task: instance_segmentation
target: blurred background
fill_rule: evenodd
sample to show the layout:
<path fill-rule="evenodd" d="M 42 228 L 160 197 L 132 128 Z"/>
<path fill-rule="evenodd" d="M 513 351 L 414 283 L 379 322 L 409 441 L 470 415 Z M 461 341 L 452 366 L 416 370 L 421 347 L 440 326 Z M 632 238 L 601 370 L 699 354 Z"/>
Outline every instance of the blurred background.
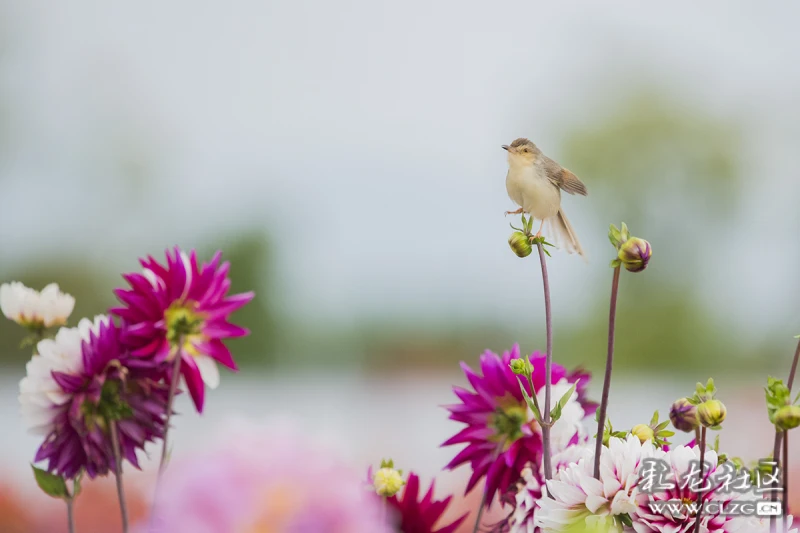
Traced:
<path fill-rule="evenodd" d="M 402 468 L 436 479 L 439 494 L 461 493 L 468 471 L 439 472 L 457 450 L 437 447 L 457 429 L 440 406 L 454 401 L 450 386 L 465 383 L 457 362 L 475 363 L 482 350 L 504 351 L 517 341 L 526 352 L 545 348 L 541 279 L 536 259 L 519 260 L 508 248 L 512 204 L 505 192 L 506 153 L 499 146 L 524 135 L 584 180 L 589 197 L 566 197 L 563 205 L 589 254 L 589 262 L 557 252 L 550 262 L 557 362 L 601 372 L 604 360 L 613 251 L 606 238 L 608 224 L 623 221 L 654 246 L 654 258 L 645 274 L 622 276 L 611 418 L 620 429 L 648 420 L 656 408 L 665 416 L 673 399 L 692 393 L 694 383 L 714 375 L 729 412 L 722 448 L 751 460 L 770 455 L 772 437 L 762 393 L 768 373 L 785 379 L 800 327 L 797 148 L 800 125 L 800 66 L 797 62 L 799 5 L 738 2 L 674 2 L 668 7 L 629 2 L 532 3 L 319 1 L 200 4 L 190 1 L 114 3 L 80 0 L 64 3 L 0 1 L 0 281 L 17 280 L 38 289 L 53 280 L 78 299 L 74 319 L 107 310 L 122 272 L 138 269 L 137 258 L 176 245 L 197 248 L 206 259 L 218 248 L 230 262 L 235 292 L 254 289 L 258 297 L 236 317 L 253 335 L 230 343 L 241 369 L 210 394 L 202 419 L 182 402 L 174 436 L 176 452 L 197 448 L 230 418 L 287 419 L 339 444 L 358 469 L 391 455 Z M 37 492 L 28 466 L 38 441 L 25 433 L 18 413 L 17 386 L 31 353 L 18 347 L 23 333 L 11 322 L 1 321 L 0 336 L 0 531 L 58 531 L 63 516 L 46 527 L 24 510 L 28 497 L 54 504 Z M 114 496 L 100 485 L 78 504 L 79 530 L 108 533 L 118 523 Z M 459 505 L 478 505 L 478 490 Z"/>

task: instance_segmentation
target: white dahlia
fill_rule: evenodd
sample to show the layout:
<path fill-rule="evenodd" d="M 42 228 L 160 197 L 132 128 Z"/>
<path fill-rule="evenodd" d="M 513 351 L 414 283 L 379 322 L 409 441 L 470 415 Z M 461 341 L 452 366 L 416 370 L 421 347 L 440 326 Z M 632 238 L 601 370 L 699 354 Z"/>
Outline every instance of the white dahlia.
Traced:
<path fill-rule="evenodd" d="M 19 382 L 20 391 L 19 400 L 23 417 L 30 434 L 47 435 L 52 428 L 54 420 L 69 397 L 51 375 L 54 371 L 77 376 L 83 371 L 82 342 L 88 339 L 91 331 L 97 329 L 101 322 L 108 322 L 108 317 L 100 315 L 95 318 L 94 323 L 87 319 L 82 319 L 77 327 L 69 328 L 60 328 L 54 339 L 44 339 L 37 344 L 38 354 L 33 356 L 26 366 L 26 376 Z"/>
<path fill-rule="evenodd" d="M 26 286 L 18 281 L 0 285 L 0 309 L 7 318 L 23 326 L 34 329 L 38 329 L 64 325 L 74 308 L 75 300 L 71 295 L 61 292 L 57 284 L 49 284 L 40 292 Z"/>
<path fill-rule="evenodd" d="M 603 447 L 600 462 L 600 480 L 594 479 L 594 452 L 589 448 L 577 463 L 573 463 L 555 474 L 553 479 L 547 482 L 549 495 L 538 500 L 534 523 L 543 532 L 558 532 L 575 531 L 575 527 L 601 528 L 610 532 L 632 531 L 625 525 L 637 509 L 636 501 L 639 494 L 639 469 L 644 458 L 662 458 L 666 453 L 655 447 L 651 441 L 642 442 L 635 436 L 629 434 L 626 440 L 611 437 L 608 447 Z"/>

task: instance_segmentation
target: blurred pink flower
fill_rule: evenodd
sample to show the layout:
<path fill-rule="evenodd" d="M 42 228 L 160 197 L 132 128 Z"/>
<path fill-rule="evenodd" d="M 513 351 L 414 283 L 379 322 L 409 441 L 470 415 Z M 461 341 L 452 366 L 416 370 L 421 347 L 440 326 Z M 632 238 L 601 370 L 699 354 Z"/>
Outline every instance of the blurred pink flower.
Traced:
<path fill-rule="evenodd" d="M 222 443 L 197 455 L 176 459 L 167 469 L 160 492 L 163 496 L 157 503 L 155 526 L 151 531 L 167 533 L 389 533 L 390 529 L 380 517 L 380 503 L 363 485 L 361 477 L 346 467 L 328 450 L 310 443 L 307 436 L 284 430 L 273 431 L 251 428 L 239 428 L 229 432 Z"/>

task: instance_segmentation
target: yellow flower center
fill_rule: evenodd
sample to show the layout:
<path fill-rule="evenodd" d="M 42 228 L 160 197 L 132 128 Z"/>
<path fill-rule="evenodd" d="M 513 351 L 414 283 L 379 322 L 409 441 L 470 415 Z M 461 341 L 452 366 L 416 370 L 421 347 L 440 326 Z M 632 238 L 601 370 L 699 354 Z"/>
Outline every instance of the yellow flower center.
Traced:
<path fill-rule="evenodd" d="M 182 342 L 181 348 L 192 355 L 197 355 L 192 343 L 193 340 L 203 340 L 202 330 L 202 326 L 205 320 L 205 314 L 196 311 L 197 303 L 192 301 L 174 302 L 164 313 L 165 321 L 167 329 L 167 338 L 173 348 L 177 347 Z"/>

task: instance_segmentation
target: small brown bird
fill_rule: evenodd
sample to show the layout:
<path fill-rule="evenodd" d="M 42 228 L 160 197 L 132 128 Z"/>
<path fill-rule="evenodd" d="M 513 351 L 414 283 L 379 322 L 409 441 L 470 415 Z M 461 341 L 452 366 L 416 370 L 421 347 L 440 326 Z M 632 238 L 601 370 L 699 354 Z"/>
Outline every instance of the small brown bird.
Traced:
<path fill-rule="evenodd" d="M 577 253 L 585 258 L 581 245 L 561 206 L 561 190 L 573 194 L 588 195 L 586 187 L 574 174 L 543 154 L 533 142 L 524 138 L 518 138 L 509 145 L 502 146 L 508 153 L 509 168 L 506 179 L 507 194 L 520 208 L 515 211 L 507 211 L 505 215 L 527 213 L 542 222 L 536 236 L 541 236 L 545 221 L 549 227 L 547 236 L 557 246 L 562 247 L 569 253 Z"/>

